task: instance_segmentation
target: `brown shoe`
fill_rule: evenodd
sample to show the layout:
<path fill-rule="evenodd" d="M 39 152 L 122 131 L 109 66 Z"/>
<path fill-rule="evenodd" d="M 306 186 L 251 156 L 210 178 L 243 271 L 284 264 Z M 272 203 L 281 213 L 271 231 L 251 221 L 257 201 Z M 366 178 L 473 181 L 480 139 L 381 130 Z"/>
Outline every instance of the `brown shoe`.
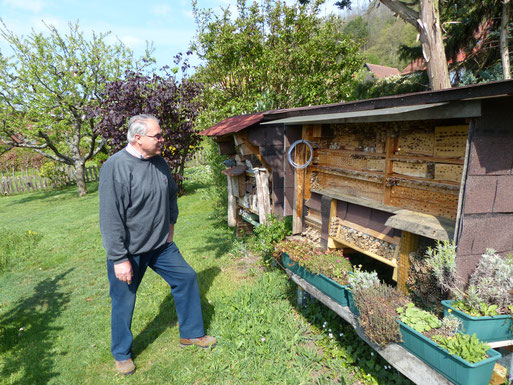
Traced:
<path fill-rule="evenodd" d="M 130 375 L 134 373 L 136 368 L 134 363 L 132 359 L 130 357 L 129 359 L 120 361 L 116 361 L 116 367 L 119 373 L 123 375 Z"/>
<path fill-rule="evenodd" d="M 186 338 L 180 338 L 180 345 L 182 348 L 185 347 L 195 345 L 205 349 L 215 346 L 217 342 L 216 338 L 211 336 L 205 335 L 205 336 L 198 338 L 184 339 Z"/>

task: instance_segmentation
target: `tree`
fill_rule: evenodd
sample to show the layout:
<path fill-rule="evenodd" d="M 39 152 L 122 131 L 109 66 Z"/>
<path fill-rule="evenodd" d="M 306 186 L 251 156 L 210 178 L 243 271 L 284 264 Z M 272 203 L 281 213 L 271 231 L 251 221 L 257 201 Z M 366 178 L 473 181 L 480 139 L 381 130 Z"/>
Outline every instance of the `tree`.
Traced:
<path fill-rule="evenodd" d="M 16 147 L 29 148 L 55 161 L 74 166 L 79 197 L 87 193 L 84 176 L 85 162 L 95 156 L 104 146 L 105 142 L 96 128 L 96 120 L 88 116 L 86 112 L 91 105 L 97 103 L 97 97 L 102 90 L 106 81 L 121 77 L 125 70 L 132 67 L 134 62 L 132 52 L 121 43 L 110 45 L 106 43 L 107 34 L 94 34 L 89 41 L 79 29 L 79 24 L 70 24 L 66 34 L 62 34 L 54 27 L 47 24 L 48 34 L 32 32 L 28 37 L 18 36 L 4 25 L 0 27 L 0 34 L 10 45 L 14 53 L 13 58 L 8 58 L 8 65 L 0 67 L 0 98 L 2 102 L 0 133 L 0 143 L 5 147 Z"/>
<path fill-rule="evenodd" d="M 218 15 L 211 10 L 199 10 L 195 1 L 193 5 L 197 28 L 197 36 L 191 48 L 204 62 L 196 69 L 196 79 L 206 85 L 205 98 L 207 106 L 203 121 L 206 126 L 227 116 L 271 109 L 293 107 L 343 101 L 349 96 L 354 74 L 362 65 L 358 52 L 358 45 L 346 34 L 342 32 L 341 24 L 335 16 L 321 17 L 319 6 L 323 1 L 317 1 L 312 5 L 288 5 L 282 1 L 272 1 L 261 3 L 238 0 L 236 18 L 228 8 Z"/>
<path fill-rule="evenodd" d="M 195 124 L 199 113 L 203 106 L 201 97 L 202 91 L 201 85 L 184 76 L 180 83 L 165 68 L 162 76 L 155 74 L 151 76 L 145 75 L 139 71 L 127 71 L 123 79 L 107 83 L 101 97 L 101 103 L 89 112 L 92 119 L 99 119 L 98 130 L 107 140 L 111 152 L 116 152 L 126 146 L 126 124 L 131 117 L 138 114 L 151 114 L 159 119 L 165 142 L 162 154 L 170 167 L 181 192 L 183 192 L 182 185 L 185 162 L 191 157 L 201 140 L 195 129 Z M 185 63 L 184 69 L 189 65 Z M 181 59 L 178 55 L 177 62 Z"/>

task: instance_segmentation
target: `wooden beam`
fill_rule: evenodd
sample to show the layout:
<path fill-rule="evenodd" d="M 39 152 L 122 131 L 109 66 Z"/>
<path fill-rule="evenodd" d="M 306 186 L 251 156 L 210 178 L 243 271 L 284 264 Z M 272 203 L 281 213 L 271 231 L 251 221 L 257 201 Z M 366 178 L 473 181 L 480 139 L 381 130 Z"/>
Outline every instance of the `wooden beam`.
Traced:
<path fill-rule="evenodd" d="M 409 271 L 410 265 L 410 261 L 409 256 L 411 252 L 415 252 L 418 247 L 418 236 L 412 233 L 406 231 L 402 231 L 402 235 L 401 240 L 399 261 L 398 284 L 398 288 L 402 291 L 406 293 L 407 291 L 406 282 L 408 278 Z"/>
<path fill-rule="evenodd" d="M 393 170 L 393 163 L 391 157 L 397 144 L 397 139 L 387 136 L 386 142 L 385 153 L 386 153 L 384 174 L 383 183 L 383 188 L 384 194 L 383 203 L 387 205 L 390 204 L 391 196 L 391 186 L 387 186 L 386 182 L 388 177 L 392 174 Z"/>
<path fill-rule="evenodd" d="M 233 193 L 235 182 L 236 177 L 228 176 L 227 178 L 228 200 L 228 227 L 235 227 L 237 224 L 237 201 L 236 197 Z M 238 185 L 237 188 L 238 190 Z"/>
<path fill-rule="evenodd" d="M 269 190 L 269 185 L 268 180 L 269 178 L 269 174 L 266 169 L 255 169 L 255 177 L 257 193 L 257 201 L 259 217 L 259 221 L 261 224 L 267 222 L 267 215 L 271 213 L 270 199 Z"/>
<path fill-rule="evenodd" d="M 390 260 L 364 249 L 345 240 L 340 239 L 336 238 L 333 238 L 334 242 L 348 247 L 368 256 L 392 267 L 396 268 L 397 266 L 397 262 L 394 258 L 394 260 Z"/>
<path fill-rule="evenodd" d="M 293 219 L 293 234 L 300 234 L 303 230 L 303 215 L 305 179 L 306 171 L 303 167 L 303 169 L 295 169 L 295 197 Z M 304 164 L 306 160 L 306 146 L 295 146 L 295 162 L 298 164 Z M 306 128 L 307 127 L 303 126 L 303 134 L 302 138 L 306 136 Z"/>

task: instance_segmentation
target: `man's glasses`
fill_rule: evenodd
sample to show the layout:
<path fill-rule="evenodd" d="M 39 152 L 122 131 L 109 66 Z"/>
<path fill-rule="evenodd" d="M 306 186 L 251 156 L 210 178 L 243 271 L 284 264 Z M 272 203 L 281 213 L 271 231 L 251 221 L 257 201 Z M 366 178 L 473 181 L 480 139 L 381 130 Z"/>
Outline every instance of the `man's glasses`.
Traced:
<path fill-rule="evenodd" d="M 163 139 L 163 134 L 159 133 L 160 134 L 152 135 L 140 135 L 143 136 L 153 138 L 157 140 L 159 140 Z"/>

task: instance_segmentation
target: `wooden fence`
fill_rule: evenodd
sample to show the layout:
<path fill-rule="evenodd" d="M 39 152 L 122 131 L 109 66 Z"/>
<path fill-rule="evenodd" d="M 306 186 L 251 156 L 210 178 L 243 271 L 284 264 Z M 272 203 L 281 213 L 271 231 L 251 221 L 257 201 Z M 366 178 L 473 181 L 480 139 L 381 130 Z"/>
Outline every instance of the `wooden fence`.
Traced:
<path fill-rule="evenodd" d="M 0 170 L 0 194 L 5 195 L 10 195 L 28 192 L 35 192 L 64 186 L 76 182 L 74 167 L 70 166 L 61 167 L 62 175 L 53 181 L 48 178 L 41 177 L 36 169 L 32 169 L 22 170 L 16 173 L 14 171 L 11 176 L 6 172 Z M 85 168 L 85 178 L 86 182 L 99 181 L 99 168 L 95 166 Z"/>
<path fill-rule="evenodd" d="M 198 151 L 193 155 L 193 157 L 184 165 L 187 167 L 196 167 L 202 165 L 206 163 L 206 158 L 205 151 L 206 150 L 202 149 Z"/>

